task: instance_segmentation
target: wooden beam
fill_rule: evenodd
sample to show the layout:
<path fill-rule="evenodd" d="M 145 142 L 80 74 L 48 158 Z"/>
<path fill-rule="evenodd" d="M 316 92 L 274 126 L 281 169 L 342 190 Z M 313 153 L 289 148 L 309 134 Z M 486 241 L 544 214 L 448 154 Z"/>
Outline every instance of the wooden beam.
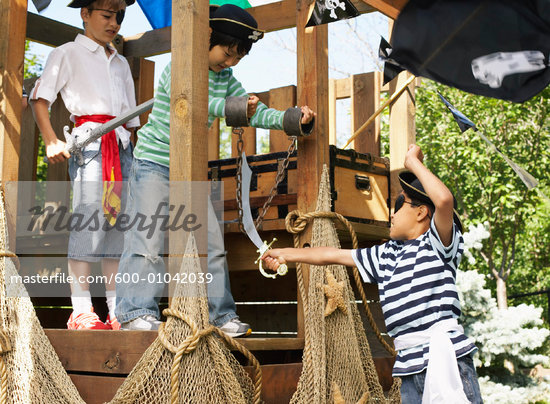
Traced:
<path fill-rule="evenodd" d="M 404 160 L 409 145 L 415 142 L 415 87 L 414 82 L 409 85 L 407 90 L 398 98 L 394 102 L 390 107 L 389 129 L 390 131 L 390 159 L 391 181 L 391 192 L 392 206 L 395 198 L 401 189 L 397 175 L 404 167 Z M 390 95 L 401 88 L 411 75 L 409 72 L 402 72 L 389 83 L 390 87 Z"/>
<path fill-rule="evenodd" d="M 409 0 L 361 0 L 366 4 L 374 8 L 378 11 L 395 20 L 401 11 L 408 1 Z"/>
<path fill-rule="evenodd" d="M 3 33 L 0 37 L 0 171 L 0 182 L 3 189 L 7 181 L 17 181 L 19 173 L 20 139 L 22 112 L 22 97 L 25 39 L 27 0 L 1 0 L 0 5 L 0 23 Z M 9 248 L 15 252 L 15 226 L 17 193 L 14 189 L 9 195 L 4 195 L 8 222 Z"/>
<path fill-rule="evenodd" d="M 27 19 L 26 36 L 29 40 L 43 44 L 48 46 L 57 47 L 66 43 L 73 41 L 78 33 L 83 34 L 84 33 L 83 29 L 38 15 L 27 11 Z M 121 35 L 117 35 L 112 43 L 119 53 L 123 54 L 123 38 Z"/>
<path fill-rule="evenodd" d="M 284 0 L 282 1 L 268 4 L 247 9 L 256 19 L 260 28 L 269 32 L 276 31 L 296 26 L 296 0 Z M 170 51 L 171 26 L 149 31 L 133 36 L 124 38 L 124 56 L 133 56 L 146 57 L 164 53 Z M 362 0 L 352 0 L 352 2 L 361 14 L 369 13 L 377 10 Z"/>
<path fill-rule="evenodd" d="M 352 133 L 355 133 L 369 118 L 378 108 L 380 103 L 380 72 L 372 72 L 352 76 L 351 111 L 351 123 Z M 380 115 L 353 141 L 352 148 L 361 153 L 369 153 L 380 158 Z"/>
<path fill-rule="evenodd" d="M 324 164 L 329 164 L 328 83 L 328 25 L 305 28 L 311 9 L 315 4 L 312 0 L 296 1 L 297 51 L 297 102 L 298 106 L 309 105 L 317 114 L 313 133 L 309 136 L 298 139 L 298 146 L 297 169 L 300 174 L 298 178 L 298 209 L 303 212 L 313 211 L 316 207 L 319 184 Z M 298 295 L 298 337 L 304 336 L 304 324 L 302 302 Z M 311 232 L 307 229 L 300 235 L 300 247 L 310 242 Z M 303 265 L 304 282 L 307 290 L 309 273 L 308 267 Z"/>
<path fill-rule="evenodd" d="M 291 86 L 282 87 L 270 90 L 269 101 L 269 107 L 281 110 L 286 110 L 287 108 L 296 106 L 296 86 L 291 85 Z M 284 131 L 276 130 L 270 130 L 269 139 L 269 151 L 272 152 L 285 151 L 288 149 L 290 142 Z"/>

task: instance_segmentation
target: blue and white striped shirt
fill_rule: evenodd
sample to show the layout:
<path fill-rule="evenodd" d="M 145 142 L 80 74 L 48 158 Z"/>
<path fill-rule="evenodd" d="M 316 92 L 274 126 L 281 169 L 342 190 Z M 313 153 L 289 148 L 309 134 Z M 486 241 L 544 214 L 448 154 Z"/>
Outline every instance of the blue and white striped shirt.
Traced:
<path fill-rule="evenodd" d="M 430 229 L 416 239 L 404 241 L 392 240 L 384 244 L 369 248 L 354 250 L 352 255 L 364 282 L 377 283 L 388 334 L 393 338 L 414 332 L 426 330 L 436 322 L 451 318 L 459 318 L 461 311 L 455 282 L 457 269 L 463 253 L 463 240 L 461 232 L 454 226 L 453 240 L 448 247 L 443 246 L 432 219 Z M 393 376 L 403 376 L 419 373 L 427 367 L 429 344 L 399 351 L 393 369 Z M 462 332 L 454 331 L 449 334 L 458 358 L 473 352 L 477 348 Z"/>

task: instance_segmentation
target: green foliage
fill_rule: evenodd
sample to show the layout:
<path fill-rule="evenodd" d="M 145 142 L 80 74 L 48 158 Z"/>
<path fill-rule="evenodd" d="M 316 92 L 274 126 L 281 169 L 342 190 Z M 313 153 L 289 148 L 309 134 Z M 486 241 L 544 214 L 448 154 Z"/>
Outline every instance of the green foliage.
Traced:
<path fill-rule="evenodd" d="M 516 104 L 469 94 L 426 80 L 416 93 L 417 109 L 417 141 L 426 154 L 425 163 L 433 171 L 451 188 L 458 201 L 458 210 L 465 225 L 487 222 L 490 235 L 477 255 L 477 267 L 484 273 L 507 281 L 512 293 L 521 293 L 550 288 L 550 277 L 548 269 L 550 265 L 550 216 L 547 202 L 539 196 L 537 189 L 529 191 L 513 171 L 497 153 L 491 150 L 478 134 L 471 129 L 462 134 L 452 116 L 437 96 L 437 89 L 458 109 L 474 122 L 483 133 L 507 156 L 530 173 L 540 181 L 538 188 L 549 196 L 550 146 L 550 87 L 526 103 Z M 467 268 L 469 263 L 463 262 L 463 268 Z"/>

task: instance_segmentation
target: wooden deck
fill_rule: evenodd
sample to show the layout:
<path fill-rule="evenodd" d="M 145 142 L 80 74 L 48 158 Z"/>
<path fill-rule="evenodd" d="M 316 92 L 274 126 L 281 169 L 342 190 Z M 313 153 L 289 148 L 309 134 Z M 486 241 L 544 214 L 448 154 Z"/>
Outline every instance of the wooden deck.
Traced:
<path fill-rule="evenodd" d="M 110 401 L 125 378 L 157 335 L 156 331 L 75 331 L 60 329 L 46 329 L 46 333 L 65 368 L 85 401 L 89 404 L 97 404 Z M 262 365 L 263 383 L 262 397 L 266 404 L 287 404 L 295 391 L 302 368 L 302 363 L 298 362 L 284 363 L 285 355 L 288 351 L 296 351 L 300 355 L 304 344 L 303 338 L 256 338 L 250 337 L 237 339 L 258 357 L 270 350 L 281 363 Z M 393 357 L 375 357 L 374 361 L 383 387 L 387 390 L 391 385 L 391 369 L 393 365 Z M 251 372 L 251 367 L 242 362 L 247 371 Z M 102 344 L 97 343 L 99 337 Z"/>

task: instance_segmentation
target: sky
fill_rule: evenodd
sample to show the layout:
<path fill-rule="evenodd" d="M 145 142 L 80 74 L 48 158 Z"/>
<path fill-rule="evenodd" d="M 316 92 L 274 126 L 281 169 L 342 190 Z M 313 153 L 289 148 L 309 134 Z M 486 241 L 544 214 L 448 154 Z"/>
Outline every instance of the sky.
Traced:
<path fill-rule="evenodd" d="M 380 13 L 363 14 L 356 18 L 329 24 L 329 78 L 342 78 L 354 74 L 380 70 L 380 65 L 376 57 L 380 36 L 388 37 L 388 19 Z M 248 92 L 262 92 L 271 89 L 296 84 L 296 29 L 288 29 L 266 34 L 263 39 L 254 44 L 249 54 L 233 69 L 236 77 Z M 41 15 L 73 26 L 82 27 L 82 21 L 80 17 L 80 10 L 67 7 L 69 0 L 52 0 L 50 6 L 42 11 Z M 119 33 L 123 36 L 132 36 L 152 29 L 137 2 L 127 8 L 126 15 Z M 343 100 L 337 104 L 337 131 L 340 137 L 345 138 L 350 136 L 349 101 Z M 170 60 L 170 53 L 146 59 L 155 60 L 155 87 L 165 66 Z M 40 44 L 32 43 L 29 52 L 39 56 L 43 64 L 46 60 L 51 48 Z M 251 4 L 256 5 L 271 3 L 278 0 L 253 0 Z M 28 10 L 33 13 L 38 13 L 33 3 L 28 1 Z"/>

